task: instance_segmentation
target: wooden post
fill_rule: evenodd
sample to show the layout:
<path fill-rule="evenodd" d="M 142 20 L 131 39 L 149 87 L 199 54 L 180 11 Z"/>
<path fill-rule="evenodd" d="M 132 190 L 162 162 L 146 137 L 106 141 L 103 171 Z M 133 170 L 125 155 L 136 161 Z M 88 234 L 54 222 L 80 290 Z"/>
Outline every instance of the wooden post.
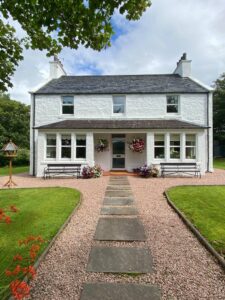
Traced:
<path fill-rule="evenodd" d="M 12 188 L 10 187 L 14 185 L 15 187 L 16 185 L 16 184 L 12 179 L 12 158 L 10 158 L 9 163 L 9 180 L 2 186 L 8 186 L 8 188 Z"/>

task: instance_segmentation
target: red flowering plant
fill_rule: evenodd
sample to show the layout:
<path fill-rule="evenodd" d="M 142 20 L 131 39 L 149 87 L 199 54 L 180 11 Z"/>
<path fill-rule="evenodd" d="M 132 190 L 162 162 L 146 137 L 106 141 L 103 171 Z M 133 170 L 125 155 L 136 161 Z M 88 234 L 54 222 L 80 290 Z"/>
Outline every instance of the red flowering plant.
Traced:
<path fill-rule="evenodd" d="M 139 138 L 134 138 L 129 144 L 129 149 L 133 151 L 134 152 L 139 152 L 139 153 L 143 152 L 143 151 L 145 147 L 145 143 L 143 139 Z"/>
<path fill-rule="evenodd" d="M 6 209 L 0 208 L 0 223 L 4 223 L 9 224 L 11 223 L 11 218 L 8 213 L 14 213 L 18 212 L 18 208 L 15 207 L 15 205 L 11 205 L 7 208 L 9 209 Z"/>
<path fill-rule="evenodd" d="M 26 247 L 27 255 L 22 255 L 18 253 L 13 257 L 12 262 L 10 268 L 5 270 L 5 276 L 10 277 L 11 280 L 9 284 L 9 288 L 11 293 L 14 298 L 19 300 L 28 297 L 30 294 L 30 287 L 27 281 L 34 278 L 36 274 L 36 271 L 33 265 L 38 254 L 41 248 L 41 244 L 45 242 L 44 241 L 41 236 L 35 236 L 31 235 L 24 239 L 19 241 L 19 246 Z M 26 277 L 26 281 L 22 278 Z"/>

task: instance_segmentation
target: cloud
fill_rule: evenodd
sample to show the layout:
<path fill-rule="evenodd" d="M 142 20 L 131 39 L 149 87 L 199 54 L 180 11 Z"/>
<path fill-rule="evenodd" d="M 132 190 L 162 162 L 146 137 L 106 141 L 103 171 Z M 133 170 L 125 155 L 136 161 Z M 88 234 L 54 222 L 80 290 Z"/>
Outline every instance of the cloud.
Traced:
<path fill-rule="evenodd" d="M 193 75 L 205 83 L 210 84 L 225 71 L 225 33 L 224 28 L 225 4 L 224 0 L 217 0 L 215 5 L 215 0 L 191 0 L 187 1 L 181 0 L 153 0 L 152 6 L 138 22 L 129 22 L 122 16 L 116 13 L 113 20 L 115 35 L 112 39 L 112 46 L 104 51 L 99 52 L 88 49 L 82 47 L 76 51 L 65 48 L 60 55 L 60 57 L 68 74 L 80 75 L 83 74 L 135 74 L 158 73 L 171 73 L 175 68 L 176 63 L 184 51 L 188 53 L 188 58 L 192 59 L 192 63 Z M 11 94 L 14 98 L 24 102 L 29 102 L 29 97 L 27 91 L 38 85 L 46 80 L 48 76 L 48 59 L 43 52 L 37 51 L 25 50 L 24 55 L 25 59 L 20 65 L 13 79 L 14 87 L 11 91 Z"/>

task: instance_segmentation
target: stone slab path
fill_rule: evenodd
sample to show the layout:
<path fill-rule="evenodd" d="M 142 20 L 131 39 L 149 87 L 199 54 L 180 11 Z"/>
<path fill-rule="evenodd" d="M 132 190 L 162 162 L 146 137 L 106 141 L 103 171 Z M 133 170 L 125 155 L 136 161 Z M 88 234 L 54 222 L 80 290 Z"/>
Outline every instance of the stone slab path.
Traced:
<path fill-rule="evenodd" d="M 156 300 L 160 299 L 160 293 L 159 289 L 155 286 L 132 284 L 125 284 L 103 283 L 89 283 L 84 285 L 84 290 L 82 294 L 82 300 L 115 300 L 113 299 L 120 300 Z"/>
<path fill-rule="evenodd" d="M 127 274 L 144 274 L 153 272 L 153 260 L 150 253 L 150 250 L 142 246 L 129 247 L 110 245 L 105 246 L 103 242 L 141 242 L 143 243 L 146 239 L 144 228 L 138 216 L 138 212 L 135 206 L 133 195 L 127 177 L 111 177 L 105 193 L 105 197 L 103 203 L 100 214 L 105 216 L 99 219 L 94 236 L 94 240 L 103 245 L 93 246 L 90 252 L 87 268 L 88 272 Z M 161 298 L 159 288 L 151 285 L 124 284 L 118 283 L 89 283 L 84 285 L 83 291 L 81 295 L 81 300 L 116 300 L 121 299 L 128 300 L 158 300 Z"/>

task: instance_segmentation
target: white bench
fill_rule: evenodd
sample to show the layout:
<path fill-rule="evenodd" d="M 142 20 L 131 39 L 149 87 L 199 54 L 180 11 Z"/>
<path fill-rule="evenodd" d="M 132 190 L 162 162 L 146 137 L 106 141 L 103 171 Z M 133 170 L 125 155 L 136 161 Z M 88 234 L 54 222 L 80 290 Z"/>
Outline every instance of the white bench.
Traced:
<path fill-rule="evenodd" d="M 200 166 L 196 163 L 160 163 L 161 171 L 161 176 L 164 177 L 167 175 L 175 175 L 181 173 L 190 175 L 201 178 Z"/>

